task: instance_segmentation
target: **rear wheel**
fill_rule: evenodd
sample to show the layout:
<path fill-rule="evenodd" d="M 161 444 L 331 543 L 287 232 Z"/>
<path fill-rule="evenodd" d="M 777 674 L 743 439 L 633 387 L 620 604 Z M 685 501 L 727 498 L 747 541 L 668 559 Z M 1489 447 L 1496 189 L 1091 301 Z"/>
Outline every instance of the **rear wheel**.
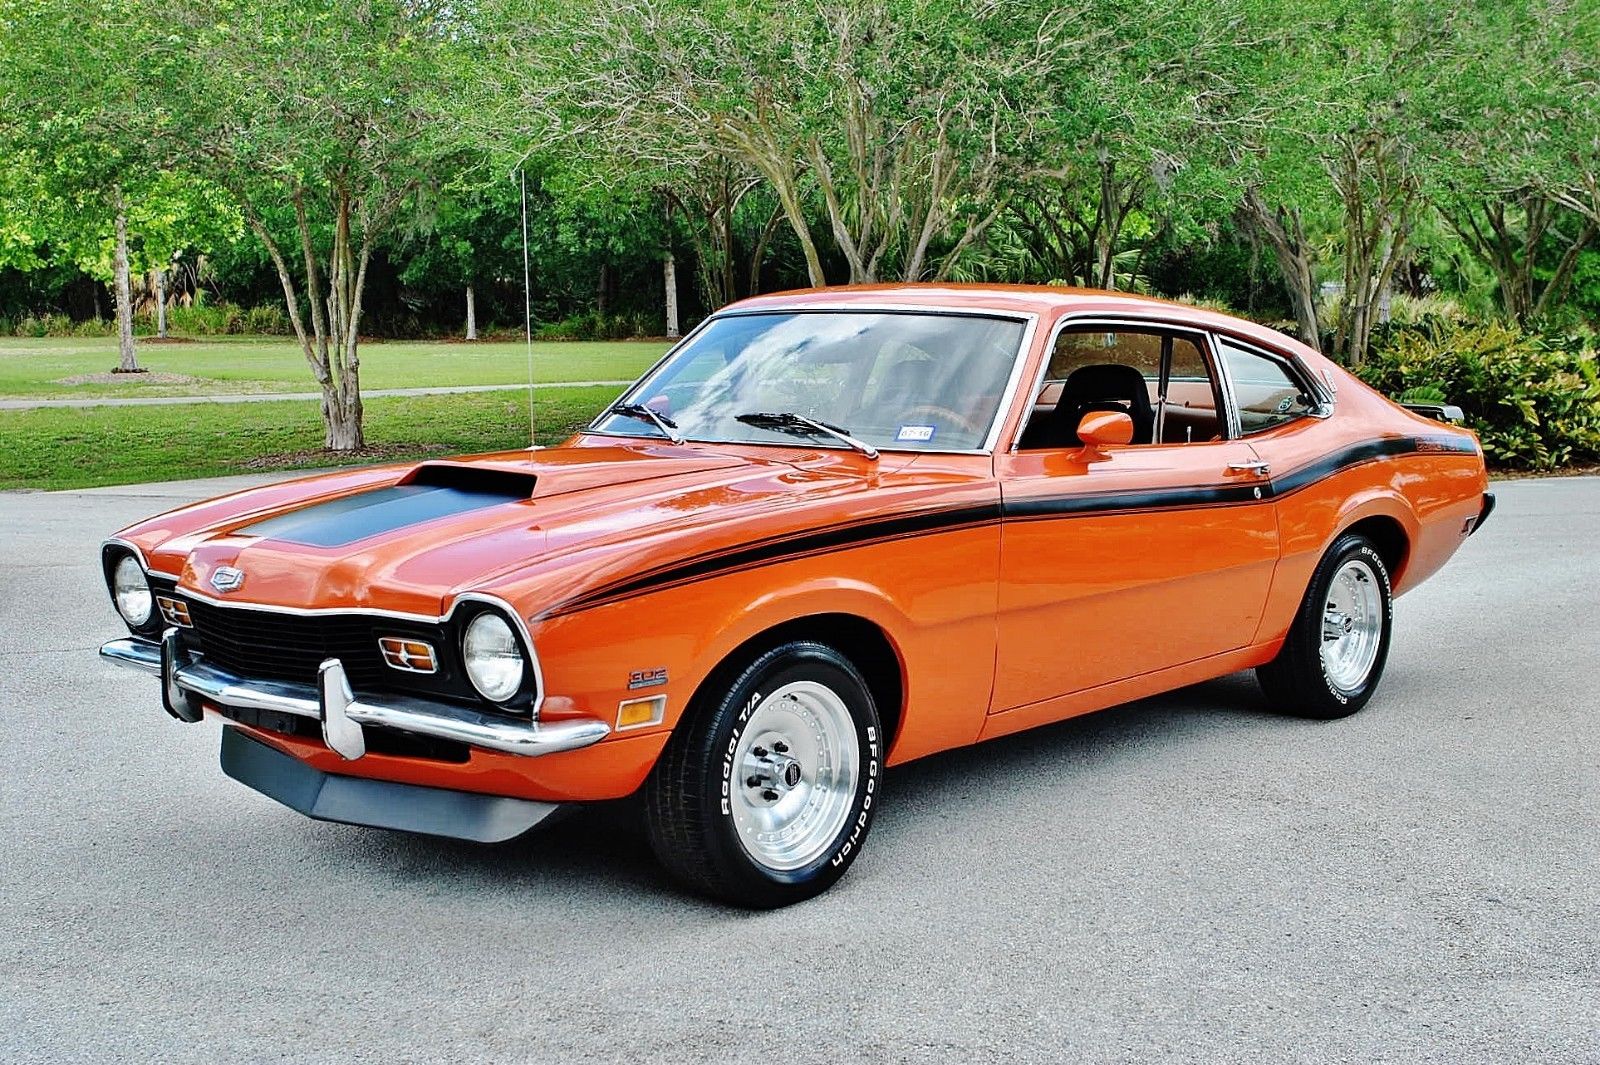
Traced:
<path fill-rule="evenodd" d="M 1270 701 L 1282 712 L 1329 720 L 1354 714 L 1368 702 L 1379 683 L 1388 652 L 1392 626 L 1392 595 L 1387 567 L 1372 542 L 1357 533 L 1339 537 L 1320 562 L 1278 657 L 1257 670 L 1258 678 Z"/>
<path fill-rule="evenodd" d="M 713 679 L 672 738 L 646 785 L 647 820 L 653 849 L 670 872 L 693 889 L 726 901 L 754 907 L 780 907 L 812 896 L 833 884 L 856 858 L 871 826 L 881 765 L 881 725 L 868 686 L 848 659 L 829 646 L 798 640 L 767 651 L 740 670 Z"/>

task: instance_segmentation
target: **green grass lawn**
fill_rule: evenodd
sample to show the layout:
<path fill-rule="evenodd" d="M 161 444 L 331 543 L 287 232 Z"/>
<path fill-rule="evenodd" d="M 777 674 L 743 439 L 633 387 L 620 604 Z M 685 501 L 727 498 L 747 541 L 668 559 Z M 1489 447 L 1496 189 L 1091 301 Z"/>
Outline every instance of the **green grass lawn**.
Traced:
<path fill-rule="evenodd" d="M 74 377 L 105 374 L 117 363 L 115 338 L 0 338 L 0 397 L 78 397 L 200 395 L 246 392 L 315 392 L 311 371 L 292 337 L 219 337 L 183 343 L 139 343 L 138 362 L 152 374 L 118 376 L 116 380 L 66 384 Z M 361 382 L 368 389 L 526 383 L 528 374 L 526 346 L 519 342 L 384 341 L 361 344 Z M 535 342 L 534 347 L 535 379 L 544 382 L 634 379 L 667 348 L 661 341 L 616 341 L 612 342 Z"/>
<path fill-rule="evenodd" d="M 366 402 L 367 453 L 341 454 L 322 451 L 322 427 L 317 403 L 304 401 L 44 409 L 0 412 L 0 489 L 59 489 L 224 475 L 282 468 L 308 468 L 524 447 L 528 442 L 527 394 L 507 392 L 408 397 L 375 397 Z M 545 388 L 537 396 L 538 441 L 545 445 L 566 438 L 621 392 L 619 387 Z"/>

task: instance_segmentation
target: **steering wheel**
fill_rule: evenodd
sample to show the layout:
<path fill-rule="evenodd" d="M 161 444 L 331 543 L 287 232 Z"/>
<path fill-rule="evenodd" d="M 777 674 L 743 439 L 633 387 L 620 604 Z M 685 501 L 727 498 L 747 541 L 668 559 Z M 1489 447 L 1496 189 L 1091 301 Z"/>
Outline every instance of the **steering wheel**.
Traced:
<path fill-rule="evenodd" d="M 975 434 L 982 434 L 985 427 L 976 424 L 966 416 L 951 408 L 936 404 L 929 403 L 919 405 L 906 412 L 904 417 L 909 418 L 920 416 L 932 416 L 945 423 Z"/>

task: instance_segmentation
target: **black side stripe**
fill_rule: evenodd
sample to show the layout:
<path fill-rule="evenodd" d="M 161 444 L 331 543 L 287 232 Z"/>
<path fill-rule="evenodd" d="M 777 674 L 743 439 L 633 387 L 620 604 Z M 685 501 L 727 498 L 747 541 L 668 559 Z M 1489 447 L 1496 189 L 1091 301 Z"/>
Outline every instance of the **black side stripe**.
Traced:
<path fill-rule="evenodd" d="M 1417 453 L 1458 453 L 1474 455 L 1478 452 L 1474 441 L 1463 437 L 1441 434 L 1436 436 L 1383 438 L 1352 445 L 1282 476 L 1273 478 L 1272 485 L 1274 496 L 1281 496 L 1308 486 L 1350 467 L 1379 459 Z"/>
<path fill-rule="evenodd" d="M 565 614 L 734 571 L 892 540 L 989 525 L 1003 520 L 1033 520 L 1075 516 L 1252 504 L 1286 496 L 1352 467 L 1383 458 L 1419 453 L 1477 453 L 1472 440 L 1444 435 L 1430 437 L 1396 437 L 1367 441 L 1343 449 L 1267 482 L 1014 498 L 992 503 L 924 510 L 781 536 L 676 562 L 592 590 L 556 606 L 547 616 Z"/>
<path fill-rule="evenodd" d="M 1030 520 L 1089 514 L 1132 513 L 1162 509 L 1185 509 L 1246 504 L 1280 498 L 1310 486 L 1352 467 L 1385 458 L 1421 453 L 1477 453 L 1472 440 L 1442 435 L 1429 437 L 1395 437 L 1366 441 L 1341 449 L 1311 463 L 1265 481 L 1108 492 L 1007 498 L 1001 507 L 1007 520 Z"/>
<path fill-rule="evenodd" d="M 781 536 L 673 563 L 594 590 L 561 605 L 553 613 L 568 613 L 604 602 L 629 597 L 739 569 L 745 569 L 880 542 L 996 523 L 1000 517 L 999 503 L 995 502 L 966 506 L 936 508 Z"/>
<path fill-rule="evenodd" d="M 1258 502 L 1271 494 L 1265 483 L 1240 484 L 1092 493 L 1076 493 L 1071 495 L 1007 498 L 1002 505 L 1003 517 L 1010 520 L 1031 520 L 1091 514 L 1130 513 L 1162 509 L 1187 509 Z"/>

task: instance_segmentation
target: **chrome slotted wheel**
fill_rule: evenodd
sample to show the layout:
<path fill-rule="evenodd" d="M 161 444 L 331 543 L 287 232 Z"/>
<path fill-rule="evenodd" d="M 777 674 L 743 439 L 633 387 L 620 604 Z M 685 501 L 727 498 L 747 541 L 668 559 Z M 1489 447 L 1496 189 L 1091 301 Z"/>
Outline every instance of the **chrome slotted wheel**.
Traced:
<path fill-rule="evenodd" d="M 730 810 L 738 839 L 752 859 L 771 870 L 785 871 L 803 868 L 821 857 L 843 829 L 854 803 L 861 765 L 855 723 L 843 698 L 824 684 L 804 679 L 788 683 L 762 698 L 751 714 L 735 750 Z"/>
<path fill-rule="evenodd" d="M 1378 657 L 1383 635 L 1383 600 L 1378 576 L 1367 562 L 1358 557 L 1345 562 L 1335 574 L 1330 585 L 1323 615 L 1321 653 L 1323 669 L 1328 681 L 1342 692 L 1356 692 L 1368 678 Z"/>

